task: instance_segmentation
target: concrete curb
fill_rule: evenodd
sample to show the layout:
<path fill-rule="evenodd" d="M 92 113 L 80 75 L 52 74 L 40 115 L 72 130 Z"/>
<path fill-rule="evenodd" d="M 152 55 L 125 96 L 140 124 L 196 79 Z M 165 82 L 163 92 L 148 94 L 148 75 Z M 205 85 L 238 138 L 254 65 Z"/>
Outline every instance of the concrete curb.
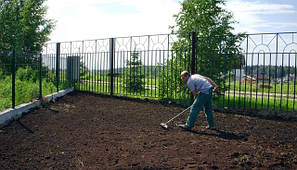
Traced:
<path fill-rule="evenodd" d="M 73 89 L 75 88 L 67 88 L 69 89 L 61 90 L 59 91 L 43 97 L 42 98 L 41 100 L 37 100 L 29 103 L 25 103 L 18 106 L 13 109 L 8 109 L 4 111 L 0 112 L 0 128 L 10 123 L 11 121 L 16 120 L 21 117 L 22 117 L 23 113 L 25 113 L 29 111 L 34 108 L 38 107 L 42 104 L 48 103 L 53 100 L 60 97 L 64 96 L 69 93 L 75 90 Z"/>

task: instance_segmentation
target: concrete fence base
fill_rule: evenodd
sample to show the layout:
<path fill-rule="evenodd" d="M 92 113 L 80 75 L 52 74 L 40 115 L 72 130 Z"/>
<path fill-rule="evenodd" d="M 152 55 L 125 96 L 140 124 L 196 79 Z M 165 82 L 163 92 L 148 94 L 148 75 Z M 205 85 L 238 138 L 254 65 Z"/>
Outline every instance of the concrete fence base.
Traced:
<path fill-rule="evenodd" d="M 0 112 L 0 128 L 10 123 L 11 121 L 19 119 L 25 113 L 29 111 L 34 108 L 41 106 L 43 104 L 49 103 L 51 101 L 56 99 L 57 98 L 64 96 L 69 93 L 75 90 L 73 89 L 75 88 L 67 88 L 69 89 L 62 90 L 46 96 L 42 97 L 42 99 L 41 100 L 37 100 L 32 102 L 19 105 L 13 109 L 8 109 L 4 111 Z"/>

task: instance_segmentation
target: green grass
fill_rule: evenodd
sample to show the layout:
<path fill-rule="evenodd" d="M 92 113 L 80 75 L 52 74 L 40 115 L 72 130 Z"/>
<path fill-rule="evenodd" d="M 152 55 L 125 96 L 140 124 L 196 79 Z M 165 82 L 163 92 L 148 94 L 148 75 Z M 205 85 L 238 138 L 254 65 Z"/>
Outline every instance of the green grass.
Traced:
<path fill-rule="evenodd" d="M 127 91 L 124 87 L 124 84 L 116 83 L 115 81 L 115 84 L 113 88 L 113 95 L 118 96 L 123 96 L 133 98 L 146 99 L 155 100 L 159 100 L 161 99 L 161 95 L 157 85 L 153 88 L 146 88 L 146 89 L 139 92 L 131 92 Z M 105 84 L 101 82 L 98 83 L 77 83 L 76 85 L 76 89 L 83 91 L 88 91 L 96 93 L 105 94 L 110 94 L 110 84 Z M 179 104 L 188 104 L 190 96 L 186 94 L 183 98 L 182 94 L 175 91 L 168 92 L 168 96 L 163 100 L 170 100 L 175 102 Z"/>
<path fill-rule="evenodd" d="M 235 81 L 231 81 L 229 84 L 228 80 L 225 85 L 225 87 L 229 88 L 231 90 L 253 92 L 259 92 L 270 93 L 289 94 L 294 94 L 294 91 L 296 95 L 297 93 L 297 83 L 296 81 L 294 85 L 294 82 L 286 83 L 280 84 L 282 83 L 272 83 L 268 84 L 273 88 L 268 89 L 266 88 L 260 88 L 260 86 L 262 83 L 263 82 L 258 82 L 258 86 L 253 85 L 249 84 L 240 83 L 239 81 L 233 82 Z M 266 84 L 268 83 L 263 83 Z"/>
<path fill-rule="evenodd" d="M 236 96 L 226 96 L 214 97 L 214 105 L 221 108 L 225 107 L 230 108 L 249 108 L 256 109 L 275 110 L 290 111 L 297 110 L 297 105 L 296 101 L 297 99 L 293 100 L 294 99 L 288 100 L 286 98 L 282 98 L 282 100 L 278 99 L 280 98 L 274 98 L 272 95 L 268 100 L 268 97 L 263 97 L 259 95 L 257 98 L 248 96 L 240 96 L 242 97 Z"/>
<path fill-rule="evenodd" d="M 92 73 L 89 77 L 89 75 L 81 76 L 80 80 L 81 79 L 82 80 L 97 81 L 101 81 L 110 82 L 110 76 L 103 75 L 99 76 L 101 75 L 92 75 Z M 142 78 L 142 81 L 147 85 L 154 85 L 158 86 L 159 82 L 159 79 L 153 78 Z M 125 81 L 126 77 L 124 76 L 120 77 L 114 77 L 114 82 L 119 83 L 121 83 Z"/>
<path fill-rule="evenodd" d="M 12 88 L 11 83 L 6 83 L 11 80 L 11 77 L 8 76 L 0 80 L 0 111 L 2 111 L 3 110 L 11 107 L 11 90 Z"/>
<path fill-rule="evenodd" d="M 259 90 L 257 97 L 253 97 L 241 95 L 241 97 L 232 96 L 231 92 L 230 95 L 226 94 L 225 97 L 214 97 L 214 105 L 220 107 L 228 107 L 233 108 L 231 107 L 240 108 L 244 107 L 247 108 L 268 109 L 282 110 L 286 111 L 287 110 L 297 110 L 297 104 L 294 104 L 294 100 L 288 100 L 284 96 L 281 101 L 279 98 L 274 98 L 274 95 L 270 95 L 268 100 L 268 96 L 262 96 Z M 122 96 L 134 98 L 145 99 L 153 99 L 160 100 L 161 98 L 160 91 L 158 90 L 158 86 L 156 86 L 156 89 L 146 89 L 140 92 L 129 92 L 124 89 L 123 84 L 115 82 L 114 90 L 113 94 L 116 96 Z M 97 93 L 110 94 L 110 85 L 101 83 L 96 84 L 92 83 L 81 83 L 79 89 L 83 91 L 89 91 Z M 170 91 L 165 97 L 165 100 L 171 100 L 179 104 L 189 104 L 189 100 L 190 96 L 188 95 L 182 98 L 182 94 L 174 91 Z"/>
<path fill-rule="evenodd" d="M 21 104 L 26 103 L 38 98 L 39 96 L 39 80 L 35 81 L 31 80 L 33 79 L 27 80 L 22 80 L 16 79 L 15 84 L 15 104 L 16 106 Z M 7 109 L 12 107 L 12 83 L 11 76 L 6 76 L 5 78 L 0 81 L 0 111 Z M 47 96 L 45 95 L 51 94 L 57 91 L 57 89 L 54 83 L 55 82 L 48 81 L 44 79 L 42 81 L 42 96 Z M 61 90 L 62 89 L 63 89 L 70 85 L 66 82 L 60 82 L 59 86 Z"/>

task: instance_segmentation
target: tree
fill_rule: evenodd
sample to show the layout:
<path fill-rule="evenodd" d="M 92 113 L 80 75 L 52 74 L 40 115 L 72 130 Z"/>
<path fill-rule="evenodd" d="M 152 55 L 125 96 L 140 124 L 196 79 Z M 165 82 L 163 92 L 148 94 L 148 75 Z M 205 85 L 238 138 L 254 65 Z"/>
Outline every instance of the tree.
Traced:
<path fill-rule="evenodd" d="M 219 84 L 223 84 L 224 80 L 223 79 L 227 73 L 233 69 L 238 68 L 244 64 L 244 58 L 240 53 L 239 43 L 242 39 L 244 35 L 240 34 L 236 35 L 231 32 L 235 29 L 231 26 L 237 22 L 233 20 L 232 14 L 222 7 L 226 4 L 224 0 L 184 0 L 181 4 L 182 8 L 178 14 L 174 15 L 176 21 L 176 25 L 170 27 L 173 33 L 177 33 L 178 40 L 172 44 L 172 50 L 175 51 L 171 60 L 166 63 L 166 71 L 162 73 L 168 77 L 163 81 L 169 81 L 169 86 L 160 87 L 163 94 L 164 94 L 169 90 L 173 90 L 172 84 L 183 84 L 180 80 L 180 72 L 186 69 L 190 71 L 192 43 L 193 38 L 195 38 L 197 43 L 196 46 L 195 63 L 195 72 L 209 77 L 216 81 Z M 192 32 L 196 33 L 195 37 L 192 36 Z M 172 64 L 174 68 L 171 67 Z"/>
<path fill-rule="evenodd" d="M 145 75 L 144 74 L 142 71 L 142 63 L 140 59 L 139 58 L 139 53 L 137 52 L 132 52 L 131 57 L 131 59 L 127 61 L 127 65 L 128 69 L 126 69 L 125 73 L 125 77 L 124 81 L 125 85 L 125 89 L 130 92 L 139 92 L 143 90 L 144 88 L 144 83 L 142 79 L 143 79 Z"/>
<path fill-rule="evenodd" d="M 1 0 L 0 3 L 0 51 L 9 51 L 16 50 L 17 52 L 29 54 L 35 54 L 40 53 L 45 42 L 49 40 L 48 36 L 49 36 L 55 25 L 55 21 L 51 19 L 47 19 L 46 16 L 47 8 L 44 4 L 45 0 Z M 16 61 L 23 64 L 27 64 L 32 62 L 36 58 L 32 57 L 29 59 Z M 5 64 L 8 60 L 1 56 L 0 61 Z"/>

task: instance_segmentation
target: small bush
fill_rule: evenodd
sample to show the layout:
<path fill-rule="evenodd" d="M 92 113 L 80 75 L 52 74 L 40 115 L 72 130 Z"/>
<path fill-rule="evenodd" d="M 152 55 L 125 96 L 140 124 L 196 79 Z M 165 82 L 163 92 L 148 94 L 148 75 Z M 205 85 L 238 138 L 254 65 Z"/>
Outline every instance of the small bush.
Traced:
<path fill-rule="evenodd" d="M 29 102 L 39 97 L 39 81 L 35 81 L 38 80 L 33 77 L 37 75 L 35 74 L 34 76 L 34 72 L 32 69 L 28 68 L 24 69 L 25 68 L 19 68 L 17 74 L 15 83 L 16 93 L 15 97 L 16 101 L 16 105 Z M 3 78 L 1 75 L 0 88 L 0 111 L 10 108 L 12 105 L 12 76 L 10 75 L 3 75 Z M 56 87 L 54 83 L 46 80 L 47 79 L 42 79 L 42 88 L 43 96 L 50 94 L 56 91 Z"/>
<path fill-rule="evenodd" d="M 27 81 L 31 80 L 35 82 L 36 82 L 36 81 L 38 78 L 38 71 L 33 70 L 31 67 L 28 67 L 24 68 L 19 68 L 16 73 L 16 79 L 23 81 L 24 81 L 28 80 Z"/>
<path fill-rule="evenodd" d="M 39 94 L 39 83 L 36 83 L 31 80 L 30 81 L 26 81 L 16 80 L 16 104 L 20 104 L 28 102 L 34 99 L 38 98 Z"/>

